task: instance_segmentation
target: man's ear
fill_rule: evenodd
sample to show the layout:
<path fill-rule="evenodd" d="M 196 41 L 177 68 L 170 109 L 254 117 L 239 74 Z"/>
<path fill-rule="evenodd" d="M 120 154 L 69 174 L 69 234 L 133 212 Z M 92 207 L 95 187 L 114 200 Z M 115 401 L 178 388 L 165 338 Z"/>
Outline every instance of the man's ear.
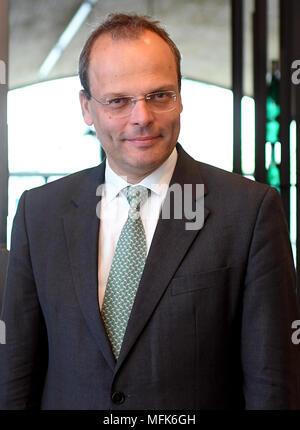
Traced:
<path fill-rule="evenodd" d="M 179 101 L 178 99 L 179 105 L 179 112 L 182 113 L 183 108 L 181 94 L 179 94 Z"/>
<path fill-rule="evenodd" d="M 93 121 L 91 113 L 90 100 L 88 99 L 84 90 L 80 90 L 79 95 L 82 113 L 85 123 L 89 126 L 93 125 Z"/>

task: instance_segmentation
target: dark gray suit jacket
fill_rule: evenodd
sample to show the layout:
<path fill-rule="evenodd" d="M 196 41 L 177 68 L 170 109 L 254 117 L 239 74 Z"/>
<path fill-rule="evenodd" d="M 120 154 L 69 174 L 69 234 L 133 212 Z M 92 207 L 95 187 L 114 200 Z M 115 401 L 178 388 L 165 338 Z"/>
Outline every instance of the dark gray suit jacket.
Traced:
<path fill-rule="evenodd" d="M 132 311 L 119 358 L 116 364 L 103 325 L 98 305 L 97 262 L 99 220 L 96 215 L 97 198 L 96 187 L 104 181 L 105 163 L 24 193 L 20 201 L 14 223 L 2 319 L 7 323 L 7 345 L 0 345 L 0 409 L 40 408 L 45 409 L 271 409 L 299 408 L 299 347 L 291 342 L 292 320 L 300 319 L 296 303 L 295 273 L 287 229 L 278 193 L 270 187 L 195 161 L 178 146 L 179 156 L 171 183 L 186 184 L 205 184 L 205 219 L 201 230 L 185 230 L 187 219 L 159 219 Z"/>

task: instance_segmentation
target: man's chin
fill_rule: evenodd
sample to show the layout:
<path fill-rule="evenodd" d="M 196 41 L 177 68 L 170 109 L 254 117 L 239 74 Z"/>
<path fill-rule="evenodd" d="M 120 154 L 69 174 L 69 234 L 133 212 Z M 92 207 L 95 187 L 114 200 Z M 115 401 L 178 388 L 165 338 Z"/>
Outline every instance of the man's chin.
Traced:
<path fill-rule="evenodd" d="M 142 157 L 138 160 L 134 159 L 134 162 L 128 162 L 126 168 L 124 167 L 128 173 L 128 177 L 129 176 L 133 175 L 138 177 L 143 176 L 147 176 L 151 173 L 163 163 L 163 161 L 152 159 L 149 157 Z"/>

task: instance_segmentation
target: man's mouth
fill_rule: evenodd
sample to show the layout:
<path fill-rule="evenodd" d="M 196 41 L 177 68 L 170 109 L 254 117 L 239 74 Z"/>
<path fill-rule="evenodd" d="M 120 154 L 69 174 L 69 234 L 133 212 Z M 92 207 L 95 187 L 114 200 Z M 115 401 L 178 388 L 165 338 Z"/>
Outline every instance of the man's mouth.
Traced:
<path fill-rule="evenodd" d="M 155 136 L 151 135 L 146 135 L 141 136 L 135 136 L 131 138 L 126 139 L 128 142 L 142 146 L 145 146 L 153 144 L 160 136 L 159 135 Z"/>

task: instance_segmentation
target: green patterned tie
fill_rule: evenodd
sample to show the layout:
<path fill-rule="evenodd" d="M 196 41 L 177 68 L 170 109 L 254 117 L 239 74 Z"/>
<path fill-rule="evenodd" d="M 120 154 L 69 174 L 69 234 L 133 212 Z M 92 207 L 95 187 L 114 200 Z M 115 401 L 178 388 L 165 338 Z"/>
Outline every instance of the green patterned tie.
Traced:
<path fill-rule="evenodd" d="M 123 191 L 127 199 L 130 206 L 127 220 L 123 227 L 117 244 L 112 263 L 106 287 L 102 310 L 102 316 L 108 337 L 111 343 L 113 353 L 116 359 L 118 358 L 131 310 L 144 267 L 147 253 L 145 232 L 140 215 L 140 209 L 148 197 L 148 189 L 139 185 L 137 186 L 128 186 Z"/>

